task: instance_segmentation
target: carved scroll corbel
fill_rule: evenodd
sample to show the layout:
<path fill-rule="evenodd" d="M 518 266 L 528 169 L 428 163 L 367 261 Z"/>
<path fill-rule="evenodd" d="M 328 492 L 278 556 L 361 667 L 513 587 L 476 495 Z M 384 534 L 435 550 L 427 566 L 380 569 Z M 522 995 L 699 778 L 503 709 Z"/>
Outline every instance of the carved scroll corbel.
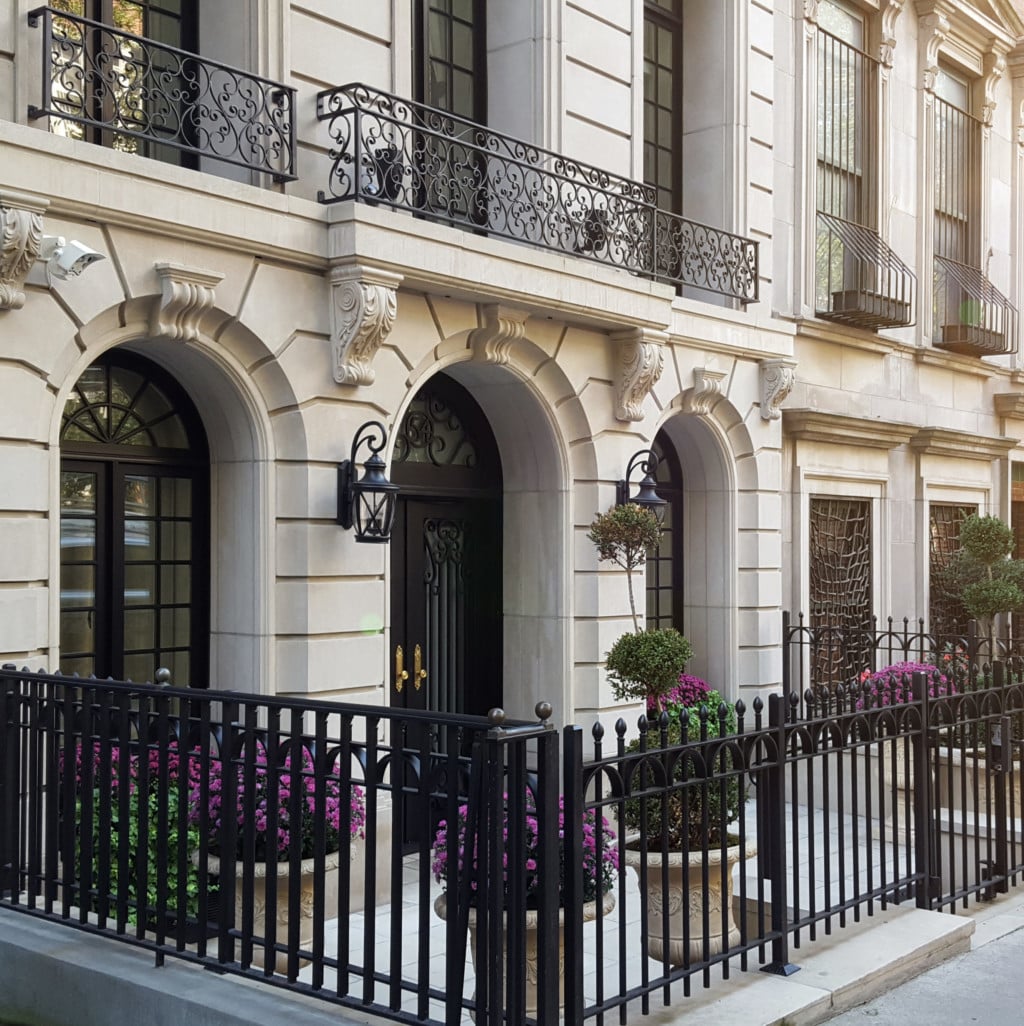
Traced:
<path fill-rule="evenodd" d="M 892 69 L 894 62 L 894 53 L 897 42 L 895 27 L 896 22 L 902 12 L 905 0 L 886 0 L 883 4 L 881 22 L 881 37 L 879 55 L 881 63 L 885 69 Z"/>
<path fill-rule="evenodd" d="M 376 377 L 371 364 L 377 352 L 390 333 L 397 313 L 397 289 L 402 280 L 402 275 L 356 265 L 334 268 L 330 274 L 332 297 L 331 308 L 332 330 L 331 338 L 333 375 L 336 382 L 345 385 L 371 385 Z"/>
<path fill-rule="evenodd" d="M 707 416 L 715 402 L 724 394 L 723 382 L 727 376 L 726 371 L 719 371 L 706 367 L 694 369 L 694 386 L 686 398 L 685 407 L 688 411 L 697 415 Z"/>
<path fill-rule="evenodd" d="M 795 382 L 796 362 L 787 359 L 760 360 L 761 382 L 761 403 L 760 410 L 762 418 L 769 421 L 781 419 L 781 405 L 790 393 Z"/>
<path fill-rule="evenodd" d="M 643 420 L 643 403 L 658 381 L 662 372 L 664 361 L 664 349 L 668 336 L 666 332 L 641 328 L 611 334 L 611 338 L 616 347 L 615 373 L 616 404 L 615 415 L 618 420 L 635 422 Z"/>
<path fill-rule="evenodd" d="M 161 295 L 151 317 L 150 330 L 151 337 L 187 342 L 198 340 L 200 323 L 203 317 L 214 305 L 216 297 L 216 286 L 223 280 L 224 274 L 171 263 L 156 263 L 154 267 L 161 283 Z"/>
<path fill-rule="evenodd" d="M 24 283 L 27 275 L 38 257 L 43 233 L 43 215 L 48 202 L 10 193 L 0 194 L 0 310 L 20 309 L 25 303 Z"/>
<path fill-rule="evenodd" d="M 923 87 L 926 93 L 926 102 L 930 102 L 933 96 L 939 68 L 938 64 L 940 47 L 950 33 L 950 21 L 942 12 L 934 12 L 920 19 L 919 24 L 919 42 L 921 54 L 921 66 L 923 70 Z"/>
<path fill-rule="evenodd" d="M 998 83 L 1005 73 L 1007 66 L 1006 55 L 998 50 L 992 50 L 984 55 L 983 100 L 981 113 L 983 124 L 987 127 L 992 127 L 996 105 L 995 91 Z"/>
<path fill-rule="evenodd" d="M 469 342 L 476 356 L 485 362 L 503 366 L 508 364 L 513 344 L 525 336 L 525 323 L 528 317 L 526 312 L 499 304 L 488 304 L 483 307 L 483 325 L 470 333 Z"/>

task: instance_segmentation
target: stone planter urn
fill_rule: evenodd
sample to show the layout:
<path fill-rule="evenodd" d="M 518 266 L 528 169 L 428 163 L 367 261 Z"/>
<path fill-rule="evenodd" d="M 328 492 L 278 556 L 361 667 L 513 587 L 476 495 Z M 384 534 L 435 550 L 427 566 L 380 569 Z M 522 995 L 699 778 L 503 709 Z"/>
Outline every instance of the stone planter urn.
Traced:
<path fill-rule="evenodd" d="M 526 913 L 525 928 L 526 984 L 525 997 L 527 1017 L 535 1019 L 537 1014 L 538 960 L 538 912 L 528 909 Z M 564 910 L 559 909 L 559 956 L 558 963 L 559 985 L 559 1013 L 564 1009 Z M 474 909 L 470 909 L 468 920 L 472 960 L 475 974 L 478 969 L 476 962 L 476 915 Z M 598 900 L 583 904 L 583 921 L 588 922 L 596 919 L 598 912 Z M 442 919 L 447 919 L 447 905 L 446 894 L 441 894 L 434 903 L 435 912 Z M 601 897 L 603 914 L 610 914 L 615 906 L 614 894 L 608 893 Z M 503 973 L 502 998 L 504 1003 L 505 981 Z M 472 1018 L 476 1021 L 475 1013 Z"/>
<path fill-rule="evenodd" d="M 720 848 L 690 853 L 688 857 L 678 852 L 664 853 L 626 848 L 626 863 L 637 871 L 639 880 L 642 867 L 646 864 L 647 890 L 641 892 L 648 908 L 648 932 L 644 942 L 647 956 L 663 963 L 666 959 L 663 924 L 667 916 L 669 924 L 668 964 L 676 966 L 702 961 L 705 957 L 703 868 L 706 861 L 708 876 L 707 908 L 709 920 L 709 934 L 707 938 L 707 955 L 715 955 L 740 942 L 740 930 L 735 918 L 733 903 L 733 872 L 741 856 L 741 847 L 737 844 L 725 849 L 726 875 L 724 892 L 722 885 L 722 852 Z M 688 946 L 684 936 L 684 901 L 688 902 L 689 941 Z M 668 860 L 668 891 L 662 889 L 663 863 Z M 745 851 L 747 859 L 756 854 L 756 845 L 748 840 Z M 726 910 L 725 931 L 722 919 L 723 906 Z"/>
<path fill-rule="evenodd" d="M 254 867 L 253 886 L 253 948 L 252 967 L 265 968 L 264 951 L 261 942 L 266 936 L 266 910 L 270 884 L 267 863 L 256 863 Z M 314 888 L 316 859 L 310 858 L 302 861 L 300 865 L 301 874 L 299 912 L 301 919 L 299 936 L 300 946 L 307 949 L 312 946 L 313 932 Z M 290 864 L 287 860 L 276 864 L 276 879 L 274 883 L 276 896 L 276 943 L 287 943 L 290 918 L 289 898 Z M 336 852 L 326 855 L 324 862 L 324 878 L 321 885 L 326 893 L 337 891 L 337 880 L 340 855 Z M 240 860 L 236 863 L 235 894 L 235 928 L 242 930 L 244 874 Z M 285 975 L 288 970 L 288 953 L 278 951 L 273 971 Z M 213 855 L 206 857 L 210 874 L 219 875 L 220 859 Z M 309 960 L 299 959 L 299 967 L 307 965 Z"/>

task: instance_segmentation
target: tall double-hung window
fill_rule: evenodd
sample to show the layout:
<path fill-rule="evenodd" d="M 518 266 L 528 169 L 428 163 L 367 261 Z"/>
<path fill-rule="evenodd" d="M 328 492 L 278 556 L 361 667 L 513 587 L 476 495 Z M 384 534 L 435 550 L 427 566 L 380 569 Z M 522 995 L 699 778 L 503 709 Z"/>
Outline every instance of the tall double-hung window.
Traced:
<path fill-rule="evenodd" d="M 815 144 L 816 151 L 815 310 L 818 316 L 870 330 L 909 324 L 912 319 L 913 275 L 881 239 L 878 229 L 877 167 L 879 63 L 868 51 L 869 23 L 860 10 L 839 0 L 823 0 L 818 9 Z"/>
<path fill-rule="evenodd" d="M 1015 311 L 1007 299 L 989 282 L 981 230 L 982 184 L 981 175 L 984 122 L 974 113 L 974 82 L 952 68 L 941 66 L 936 76 L 934 90 L 934 249 L 933 340 L 936 347 L 965 355 L 981 356 L 1007 353 L 1014 350 Z"/>
<path fill-rule="evenodd" d="M 682 211 L 682 57 L 683 36 L 682 0 L 646 0 L 644 30 L 644 182 L 656 190 L 656 203 L 659 208 L 677 213 Z"/>

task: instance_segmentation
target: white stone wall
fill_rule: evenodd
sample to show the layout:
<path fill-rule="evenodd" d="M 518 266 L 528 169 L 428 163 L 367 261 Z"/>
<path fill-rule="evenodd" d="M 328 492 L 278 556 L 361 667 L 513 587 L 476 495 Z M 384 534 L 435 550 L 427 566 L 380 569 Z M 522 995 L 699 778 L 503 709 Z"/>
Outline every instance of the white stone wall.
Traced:
<path fill-rule="evenodd" d="M 679 449 L 686 491 L 686 623 L 697 652 L 691 667 L 733 698 L 766 692 L 781 681 L 780 612 L 807 602 L 806 515 L 811 494 L 861 495 L 874 501 L 876 612 L 912 615 L 927 608 L 927 503 L 966 500 L 1006 515 L 1010 455 L 1000 438 L 1021 439 L 1024 413 L 1000 395 L 1022 391 L 1013 363 L 952 356 L 931 349 L 923 314 L 912 328 L 873 334 L 814 321 L 808 227 L 813 224 L 812 2 L 686 3 L 685 214 L 759 241 L 761 301 L 744 309 L 695 291 L 686 294 L 609 267 L 359 204 L 319 205 L 329 147 L 313 103 L 318 90 L 357 80 L 407 96 L 412 90 L 410 2 L 237 3 L 246 34 L 209 22 L 203 36 L 220 55 L 298 87 L 299 182 L 263 188 L 242 174 L 187 171 L 50 135 L 24 118 L 38 81 L 38 47 L 21 0 L 0 0 L 0 208 L 17 192 L 47 203 L 43 230 L 80 239 L 108 257 L 81 278 L 49 287 L 37 268 L 27 277 L 24 306 L 0 312 L 0 659 L 53 667 L 58 657 L 57 439 L 63 400 L 81 371 L 110 347 L 126 344 L 170 369 L 198 402 L 212 447 L 211 684 L 247 690 L 385 701 L 390 680 L 389 561 L 386 547 L 357 545 L 335 522 L 336 468 L 359 425 L 372 418 L 396 425 L 419 388 L 442 369 L 471 389 L 493 426 L 504 469 L 504 702 L 510 715 L 530 715 L 537 700 L 552 701 L 558 722 L 637 711 L 614 703 L 602 668 L 607 650 L 630 622 L 622 572 L 599 563 L 585 533 L 595 513 L 608 507 L 629 457 L 664 428 Z M 489 119 L 494 126 L 623 175 L 642 175 L 642 2 L 532 0 L 489 6 Z M 917 272 L 922 311 L 931 292 L 921 232 L 929 217 L 923 185 L 921 14 L 904 3 L 886 82 L 884 237 Z M 993 282 L 1023 300 L 1024 80 L 1019 44 L 995 83 L 987 203 Z M 367 334 L 372 383 L 339 383 L 337 362 L 346 342 L 337 304 L 345 280 L 397 296 L 395 324 Z M 154 328 L 162 262 L 223 275 L 187 339 L 171 339 Z M 765 366 L 781 360 L 796 368 L 792 391 L 765 395 Z M 625 366 L 637 352 L 664 367 L 649 380 Z M 779 404 L 831 418 L 830 425 L 778 415 Z M 866 424 L 879 426 L 875 441 L 850 440 Z M 880 25 L 894 6 L 881 0 L 870 8 Z"/>

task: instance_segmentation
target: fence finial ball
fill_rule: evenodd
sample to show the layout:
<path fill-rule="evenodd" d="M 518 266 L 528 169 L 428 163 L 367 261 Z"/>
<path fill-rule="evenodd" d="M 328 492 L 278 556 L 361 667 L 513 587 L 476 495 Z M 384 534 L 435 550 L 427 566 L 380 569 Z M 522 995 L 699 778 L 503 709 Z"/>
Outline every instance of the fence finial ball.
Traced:
<path fill-rule="evenodd" d="M 505 712 L 501 707 L 491 708 L 487 715 L 487 718 L 490 724 L 495 727 L 500 726 L 505 722 L 506 716 Z"/>
<path fill-rule="evenodd" d="M 543 722 L 548 720 L 552 716 L 553 710 L 551 703 L 544 701 L 536 703 L 535 709 L 535 713 L 539 720 Z"/>
<path fill-rule="evenodd" d="M 164 686 L 170 686 L 171 684 L 172 675 L 170 669 L 165 667 L 161 667 L 156 670 L 154 677 L 154 681 L 157 685 Z"/>

